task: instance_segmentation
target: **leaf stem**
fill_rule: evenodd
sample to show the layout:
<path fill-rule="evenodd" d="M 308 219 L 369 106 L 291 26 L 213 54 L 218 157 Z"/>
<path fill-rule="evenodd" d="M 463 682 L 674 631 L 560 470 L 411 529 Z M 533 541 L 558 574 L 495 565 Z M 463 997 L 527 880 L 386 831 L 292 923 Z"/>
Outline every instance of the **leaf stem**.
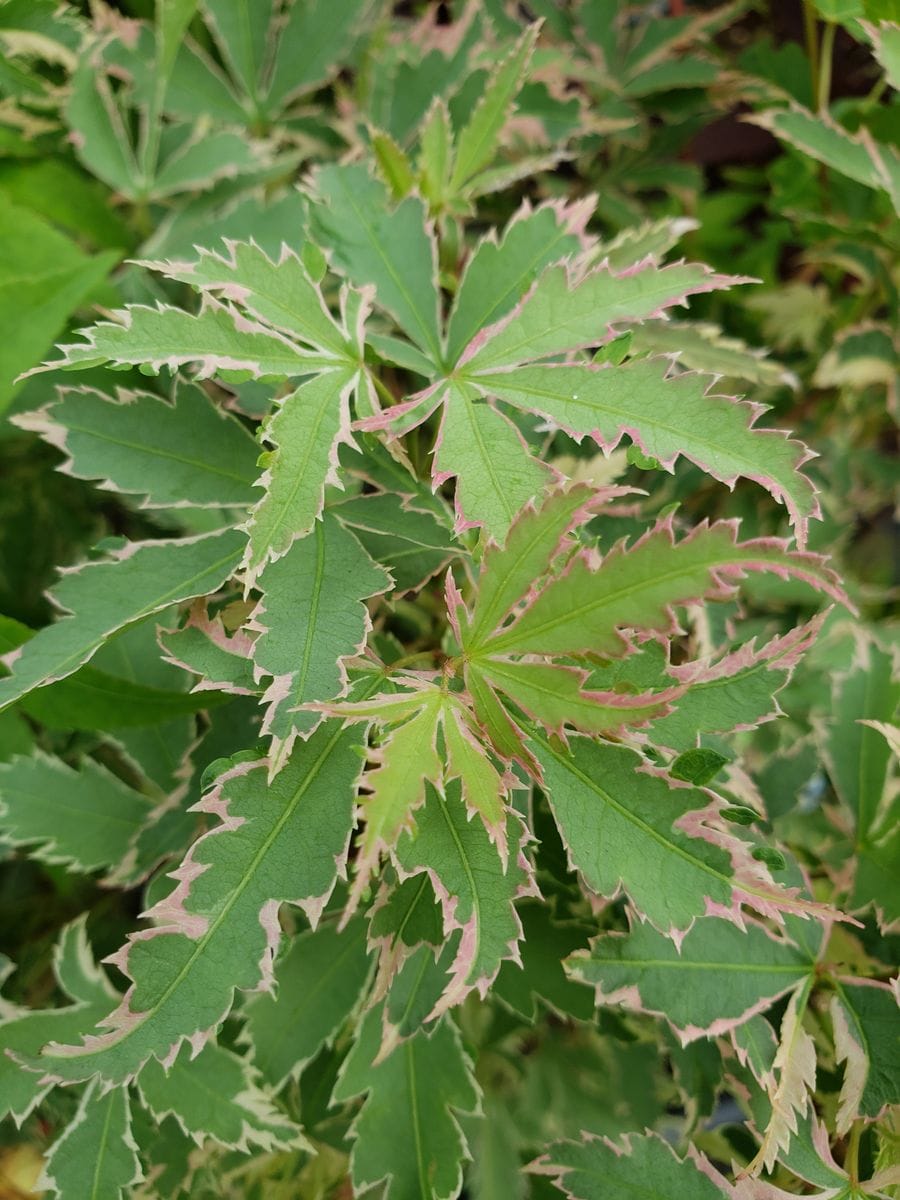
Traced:
<path fill-rule="evenodd" d="M 833 56 L 837 25 L 833 22 L 827 22 L 823 33 L 818 66 L 818 76 L 817 107 L 820 112 L 827 112 L 831 93 Z"/>
<path fill-rule="evenodd" d="M 851 1187 L 855 1188 L 859 1181 L 859 1148 L 863 1124 L 860 1120 L 856 1120 L 851 1127 L 844 1164 L 844 1168 L 850 1179 Z"/>

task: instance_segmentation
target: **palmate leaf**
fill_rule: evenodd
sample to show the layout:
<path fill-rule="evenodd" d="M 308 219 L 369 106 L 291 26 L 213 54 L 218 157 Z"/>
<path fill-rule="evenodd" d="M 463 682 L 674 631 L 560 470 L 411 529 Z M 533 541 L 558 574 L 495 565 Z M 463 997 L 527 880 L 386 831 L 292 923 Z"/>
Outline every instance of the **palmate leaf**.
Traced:
<path fill-rule="evenodd" d="M 21 757 L 0 765 L 0 834 L 12 845 L 30 847 L 28 854 L 39 861 L 66 865 L 83 873 L 103 869 L 108 873 L 125 859 L 132 841 L 147 820 L 151 807 L 147 798 L 124 783 L 92 759 L 86 758 L 76 772 L 59 760 L 39 752 L 30 757 Z"/>
<path fill-rule="evenodd" d="M 431 1034 L 421 1031 L 395 1049 L 384 1061 L 376 1062 L 381 1042 L 382 1022 L 380 1009 L 376 1007 L 365 1016 L 352 1051 L 344 1063 L 333 1097 L 340 1102 L 367 1092 L 366 1100 L 350 1131 L 354 1141 L 350 1167 L 355 1188 L 361 1189 L 386 1179 L 385 1200 L 448 1200 L 457 1195 L 462 1181 L 461 1166 L 467 1148 L 454 1113 L 473 1113 L 479 1106 L 479 1093 L 457 1031 L 446 1016 Z M 413 1137 L 397 1137 L 398 1128 L 415 1131 Z"/>
<path fill-rule="evenodd" d="M 322 717 L 320 713 L 301 709 L 306 703 L 328 701 L 344 693 L 348 684 L 342 660 L 361 651 L 371 624 L 363 600 L 388 590 L 391 577 L 372 561 L 356 537 L 329 512 L 317 522 L 310 536 L 294 543 L 286 555 L 265 568 L 257 583 L 264 597 L 254 610 L 250 627 L 259 633 L 251 651 L 257 675 L 273 677 L 263 699 L 267 709 L 262 732 L 273 737 L 276 745 L 272 766 L 275 771 L 291 749 L 295 736 L 308 733 Z"/>
<path fill-rule="evenodd" d="M 98 1081 L 91 1081 L 85 1090 L 74 1119 L 51 1148 L 46 1159 L 40 1186 L 64 1200 L 122 1200 L 144 1176 L 130 1126 L 130 1103 L 127 1089 L 119 1087 L 102 1094 Z"/>
<path fill-rule="evenodd" d="M 257 450 L 251 434 L 234 418 L 219 410 L 201 388 L 182 383 L 177 386 L 172 403 L 148 393 L 119 392 L 115 400 L 95 390 L 62 389 L 59 399 L 40 410 L 16 417 L 17 425 L 37 433 L 68 456 L 61 469 L 79 478 L 97 480 L 104 489 L 144 496 L 147 507 L 190 507 L 247 506 L 255 499 L 253 488 Z"/>
<path fill-rule="evenodd" d="M 665 1017 L 685 1044 L 702 1037 L 730 1031 L 749 1021 L 781 996 L 811 979 L 816 963 L 804 947 L 773 938 L 761 925 L 749 922 L 744 930 L 729 922 L 711 918 L 697 921 L 678 944 L 647 924 L 634 923 L 628 935 L 602 935 L 592 943 L 590 952 L 572 956 L 567 964 L 575 978 L 595 986 L 598 1004 L 623 1002 L 630 1008 Z"/>
<path fill-rule="evenodd" d="M 288 1078 L 296 1078 L 323 1045 L 328 1045 L 359 1003 L 373 964 L 367 947 L 365 919 L 354 917 L 342 928 L 329 921 L 296 936 L 287 951 L 274 965 L 275 992 L 251 996 L 244 1008 L 246 1022 L 243 1040 L 249 1045 L 254 1065 L 273 1088 L 279 1089 Z"/>
<path fill-rule="evenodd" d="M 97 1074 L 112 1083 L 132 1079 L 151 1056 L 170 1064 L 185 1040 L 198 1050 L 229 1012 L 236 988 L 249 992 L 269 985 L 271 964 L 281 934 L 276 915 L 281 900 L 300 905 L 315 919 L 331 891 L 348 847 L 357 777 L 361 769 L 357 734 L 326 723 L 306 742 L 298 743 L 289 762 L 267 786 L 265 760 L 239 764 L 225 773 L 199 809 L 221 817 L 221 823 L 198 840 L 175 875 L 179 886 L 150 912 L 158 924 L 133 936 L 115 960 L 132 983 L 119 1008 L 104 1023 L 105 1032 L 87 1035 L 81 1045 L 50 1044 L 39 1057 L 28 1059 L 30 1067 L 56 1080 L 80 1081 Z"/>
<path fill-rule="evenodd" d="M 568 1200 L 648 1200 L 660 1197 L 690 1196 L 692 1200 L 720 1200 L 733 1192 L 708 1162 L 695 1152 L 688 1158 L 680 1159 L 663 1139 L 653 1134 L 627 1137 L 620 1146 L 604 1138 L 583 1136 L 582 1142 L 557 1142 L 529 1168 L 533 1173 L 550 1176 Z"/>
<path fill-rule="evenodd" d="M 761 410 L 708 394 L 709 379 L 691 374 L 665 379 L 666 362 L 635 363 L 624 369 L 579 365 L 531 366 L 527 365 L 608 341 L 621 325 L 656 318 L 691 295 L 740 282 L 683 262 L 662 269 L 646 261 L 618 275 L 605 264 L 580 274 L 570 265 L 553 265 L 554 259 L 573 254 L 585 212 L 548 207 L 516 215 L 498 245 L 490 238 L 477 247 L 462 278 L 445 337 L 438 326 L 434 241 L 425 222 L 424 208 L 414 196 L 392 211 L 385 190 L 360 167 L 324 167 L 317 177 L 321 203 L 313 209 L 319 237 L 333 252 L 334 262 L 356 285 L 374 284 L 378 301 L 432 361 L 418 368 L 431 378 L 428 390 L 368 421 L 400 435 L 443 407 L 434 460 L 435 483 L 457 476 L 458 526 L 481 523 L 498 541 L 505 535 L 516 509 L 540 491 L 542 466 L 525 450 L 514 427 L 490 405 L 477 402 L 496 398 L 542 415 L 578 436 L 589 435 L 613 447 L 626 432 L 668 467 L 681 453 L 729 485 L 740 476 L 756 479 L 787 505 L 802 540 L 807 520 L 818 512 L 813 487 L 799 471 L 808 452 L 781 433 L 752 428 Z"/>
<path fill-rule="evenodd" d="M 55 604 L 68 614 L 45 629 L 5 659 L 12 672 L 10 678 L 0 680 L 0 711 L 36 688 L 66 677 L 91 658 L 113 633 L 177 602 L 214 592 L 227 581 L 237 567 L 246 540 L 240 533 L 231 530 L 183 541 L 131 543 L 109 559 L 87 564 L 66 573 L 50 594 Z"/>

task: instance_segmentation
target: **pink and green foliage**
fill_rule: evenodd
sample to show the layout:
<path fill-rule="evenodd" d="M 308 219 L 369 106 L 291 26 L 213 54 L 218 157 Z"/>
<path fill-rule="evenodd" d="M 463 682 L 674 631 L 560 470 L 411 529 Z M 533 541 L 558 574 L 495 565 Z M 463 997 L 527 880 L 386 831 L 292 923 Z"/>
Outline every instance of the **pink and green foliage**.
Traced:
<path fill-rule="evenodd" d="M 50 590 L 55 615 L 37 631 L 0 616 L 0 846 L 66 878 L 97 919 L 58 922 L 51 980 L 34 1004 L 0 971 L 0 1111 L 20 1124 L 44 1113 L 53 1132 L 40 1187 L 64 1200 L 382 1196 L 388 1200 L 688 1198 L 891 1197 L 897 1194 L 898 1015 L 890 962 L 900 916 L 896 636 L 857 617 L 868 596 L 827 554 L 832 505 L 810 451 L 761 400 L 797 377 L 702 317 L 754 280 L 668 254 L 696 222 L 666 214 L 605 238 L 614 191 L 563 198 L 549 167 L 589 152 L 598 136 L 642 127 L 646 97 L 710 85 L 708 40 L 745 6 L 629 29 L 624 5 L 538 5 L 548 25 L 522 27 L 503 4 L 471 5 L 446 29 L 411 22 L 401 45 L 384 4 L 159 0 L 155 23 L 124 18 L 101 5 L 72 65 L 65 110 L 77 159 L 133 210 L 142 230 L 116 306 L 30 369 L 17 425 L 55 448 L 59 472 L 118 504 L 125 536 L 104 539 Z M 895 151 L 791 105 L 758 118 L 779 136 L 879 193 L 897 192 Z M 895 25 L 871 33 L 880 56 L 896 54 Z M 306 101 L 328 86 L 335 97 L 327 118 Z M 304 156 L 313 159 L 290 191 L 270 201 Z M 753 384 L 753 396 L 732 395 L 721 377 Z"/>

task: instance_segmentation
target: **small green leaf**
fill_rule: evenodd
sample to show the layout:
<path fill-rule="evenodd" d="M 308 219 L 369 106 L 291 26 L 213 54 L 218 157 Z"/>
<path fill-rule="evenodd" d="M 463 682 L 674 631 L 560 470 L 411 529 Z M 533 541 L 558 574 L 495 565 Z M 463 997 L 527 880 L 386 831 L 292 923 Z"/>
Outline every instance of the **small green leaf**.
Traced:
<path fill-rule="evenodd" d="M 728 758 L 716 751 L 705 748 L 693 748 L 685 751 L 678 756 L 668 771 L 674 779 L 687 782 L 698 787 L 702 787 L 711 782 L 728 762 Z"/>
<path fill-rule="evenodd" d="M 63 1200 L 122 1200 L 143 1177 L 136 1144 L 132 1135 L 130 1105 L 127 1089 L 119 1086 L 101 1095 L 99 1082 L 93 1081 L 85 1089 L 73 1121 L 51 1147 L 45 1161 L 42 1185 Z"/>

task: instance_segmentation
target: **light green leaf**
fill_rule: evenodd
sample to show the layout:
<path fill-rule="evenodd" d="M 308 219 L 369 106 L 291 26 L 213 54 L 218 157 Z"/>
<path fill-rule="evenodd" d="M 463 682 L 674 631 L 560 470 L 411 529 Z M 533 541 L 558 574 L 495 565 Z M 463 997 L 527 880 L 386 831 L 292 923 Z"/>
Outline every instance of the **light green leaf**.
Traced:
<path fill-rule="evenodd" d="M 137 1153 L 137 1146 L 132 1135 L 129 1097 L 126 1089 L 120 1086 L 100 1095 L 100 1084 L 93 1080 L 85 1090 L 73 1121 L 51 1147 L 45 1161 L 41 1185 L 63 1200 L 124 1200 L 134 1185 L 144 1179 Z"/>
<path fill-rule="evenodd" d="M 418 163 L 422 193 L 433 209 L 441 209 L 446 201 L 454 154 L 452 122 L 448 108 L 442 97 L 436 96 L 424 120 L 420 134 L 420 147 Z M 412 190 L 411 185 L 406 191 Z"/>
<path fill-rule="evenodd" d="M 676 218 L 668 217 L 624 230 L 611 239 L 599 241 L 590 254 L 590 262 L 606 262 L 612 271 L 621 271 L 648 259 L 657 264 L 661 263 L 667 254 L 685 235 L 698 227 L 698 223 L 690 218 Z"/>
<path fill-rule="evenodd" d="M 486 339 L 476 341 L 472 355 L 463 362 L 464 377 L 475 382 L 478 374 L 554 356 L 583 347 L 596 346 L 610 339 L 618 326 L 661 315 L 667 307 L 682 303 L 689 295 L 716 290 L 742 281 L 738 278 L 714 275 L 707 267 L 680 262 L 660 269 L 651 265 L 618 276 L 602 265 L 575 282 L 567 266 L 549 266 L 510 315 Z"/>
<path fill-rule="evenodd" d="M 744 930 L 728 922 L 713 918 L 700 919 L 678 944 L 646 924 L 635 923 L 628 935 L 603 935 L 591 945 L 590 955 L 575 955 L 568 963 L 575 977 L 596 987 L 598 1004 L 624 1002 L 630 1007 L 665 1017 L 686 1042 L 702 1036 L 727 1032 L 770 1006 L 775 1000 L 810 978 L 816 962 L 802 946 L 773 938 L 762 926 L 750 922 Z"/>
<path fill-rule="evenodd" d="M 97 480 L 103 489 L 146 496 L 147 507 L 212 507 L 251 504 L 255 498 L 253 488 L 257 450 L 254 439 L 238 420 L 216 407 L 201 388 L 183 383 L 177 385 L 172 402 L 145 392 L 119 392 L 115 399 L 91 389 L 62 389 L 59 399 L 39 410 L 16 417 L 15 424 L 36 433 L 68 456 L 60 469 L 79 478 Z"/>
<path fill-rule="evenodd" d="M 463 190 L 466 183 L 493 159 L 501 132 L 511 112 L 513 103 L 524 81 L 540 27 L 536 22 L 523 34 L 510 54 L 499 64 L 490 78 L 480 99 L 466 124 L 457 136 L 455 160 L 449 184 L 450 191 L 455 192 Z"/>
<path fill-rule="evenodd" d="M 900 90 L 900 23 L 884 21 L 876 24 L 864 26 L 872 42 L 873 53 L 885 72 L 889 84 L 896 90 Z"/>
<path fill-rule="evenodd" d="M 196 316 L 170 306 L 159 305 L 155 308 L 136 305 L 117 313 L 118 323 L 102 322 L 83 332 L 85 343 L 62 346 L 63 358 L 38 369 L 82 369 L 109 363 L 139 365 L 152 375 L 167 367 L 172 370 L 187 364 L 197 364 L 196 378 L 206 378 L 223 371 L 247 373 L 255 377 L 272 376 L 280 378 L 306 375 L 332 363 L 320 356 L 306 353 L 275 332 L 246 321 L 228 308 L 209 299 Z"/>
<path fill-rule="evenodd" d="M 461 941 L 445 991 L 432 1016 L 458 1003 L 476 987 L 483 997 L 505 959 L 518 960 L 518 943 L 523 932 L 513 902 L 530 890 L 529 866 L 521 852 L 522 828 L 518 818 L 510 816 L 501 846 L 493 845 L 484 824 L 469 815 L 462 800 L 459 784 L 450 783 L 444 796 L 429 787 L 425 804 L 416 814 L 415 828 L 401 836 L 394 855 L 403 875 L 427 871 L 444 909 L 445 931 L 462 930 Z"/>
<path fill-rule="evenodd" d="M 731 486 L 740 477 L 754 479 L 787 506 L 802 542 L 809 517 L 819 513 L 813 485 L 798 469 L 809 455 L 806 447 L 778 431 L 752 428 L 756 412 L 728 397 L 709 395 L 710 378 L 692 373 L 666 378 L 666 360 L 653 359 L 620 366 L 527 366 L 508 373 L 480 374 L 472 380 L 484 392 L 528 411 L 539 412 L 573 436 L 592 436 L 606 451 L 614 448 L 625 433 L 645 452 L 670 471 L 680 455 L 686 457 L 715 478 Z"/>
<path fill-rule="evenodd" d="M 375 1063 L 381 1042 L 381 1010 L 375 1007 L 364 1019 L 356 1042 L 343 1067 L 333 1097 L 340 1102 L 366 1092 L 366 1100 L 350 1131 L 354 1139 L 351 1167 L 354 1186 L 360 1190 L 387 1178 L 385 1200 L 450 1200 L 458 1194 L 462 1179 L 461 1165 L 467 1149 L 454 1112 L 475 1112 L 480 1096 L 455 1027 L 445 1018 L 430 1035 L 422 1030 L 394 1050 L 384 1061 Z M 413 1137 L 397 1137 L 398 1128 L 415 1131 Z"/>
<path fill-rule="evenodd" d="M 265 469 L 258 483 L 266 492 L 253 509 L 247 527 L 249 538 L 246 561 L 253 579 L 270 562 L 286 554 L 294 543 L 308 535 L 322 512 L 326 485 L 338 483 L 337 466 L 339 442 L 350 442 L 350 397 L 357 389 L 360 377 L 356 369 L 340 368 L 316 376 L 282 399 L 263 426 L 262 437 L 276 448 L 262 455 L 260 463 Z"/>
<path fill-rule="evenodd" d="M 268 706 L 262 732 L 272 736 L 277 745 L 274 767 L 285 757 L 298 733 L 305 734 L 321 719 L 320 713 L 300 710 L 305 703 L 329 701 L 345 693 L 347 681 L 343 660 L 361 651 L 371 623 L 363 600 L 387 590 L 391 580 L 385 571 L 374 563 L 356 538 L 328 511 L 309 537 L 296 541 L 284 557 L 266 567 L 257 583 L 264 597 L 253 613 L 253 627 L 259 633 L 252 650 L 257 673 L 274 677 L 262 701 Z"/>
<path fill-rule="evenodd" d="M 284 956 L 276 961 L 274 969 L 275 992 L 252 997 L 245 1006 L 246 1028 L 244 1039 L 252 1049 L 252 1061 L 270 1085 L 278 1091 L 288 1078 L 296 1078 L 304 1066 L 325 1045 L 329 1044 L 358 1004 L 371 970 L 371 960 L 367 952 L 365 919 L 356 916 L 341 929 L 332 921 L 296 936 Z"/>
<path fill-rule="evenodd" d="M 0 681 L 0 709 L 5 708 L 37 687 L 66 677 L 91 658 L 113 633 L 177 602 L 216 591 L 236 569 L 245 538 L 240 533 L 231 531 L 183 541 L 131 543 L 119 556 L 84 565 L 65 575 L 51 593 L 57 606 L 70 614 L 43 629 L 22 648 L 12 664 L 12 677 Z"/>
<path fill-rule="evenodd" d="M 76 153 L 92 175 L 101 180 L 115 191 L 133 200 L 140 194 L 143 182 L 122 111 L 113 92 L 101 55 L 95 47 L 82 55 L 78 66 L 71 79 L 71 89 L 63 111 L 71 130 Z"/>
<path fill-rule="evenodd" d="M 274 0 L 204 0 L 208 24 L 221 51 L 232 72 L 249 97 L 258 97 L 274 12 Z"/>
<path fill-rule="evenodd" d="M 551 580 L 512 624 L 469 648 L 479 654 L 540 654 L 544 655 L 621 654 L 625 646 L 617 629 L 624 627 L 670 631 L 673 627 L 672 606 L 703 599 L 727 598 L 747 571 L 770 571 L 782 577 L 794 577 L 840 601 L 842 596 L 834 575 L 819 556 L 787 550 L 787 544 L 777 539 L 759 539 L 742 543 L 735 541 L 736 527 L 728 522 L 699 526 L 683 541 L 674 542 L 670 523 L 663 522 L 628 549 L 622 542 L 613 547 L 596 570 L 585 555 L 576 556 L 566 573 Z"/>
<path fill-rule="evenodd" d="M 489 537 L 502 541 L 517 514 L 546 487 L 552 477 L 546 465 L 533 456 L 515 427 L 492 406 L 478 401 L 475 390 L 465 383 L 454 383 L 447 388 L 439 437 L 434 457 L 434 478 L 437 485 L 453 475 L 458 478 L 456 492 L 457 526 L 483 525 Z"/>
<path fill-rule="evenodd" d="M 613 732 L 627 725 L 644 724 L 666 710 L 668 700 L 676 698 L 680 689 L 670 688 L 669 693 L 627 695 L 611 692 L 596 692 L 585 689 L 586 673 L 577 669 L 544 663 L 489 659 L 471 668 L 470 673 L 477 671 L 491 684 L 508 696 L 530 718 L 538 721 L 548 730 L 561 732 L 565 723 L 584 732 L 594 733 Z"/>
<path fill-rule="evenodd" d="M 785 385 L 797 388 L 798 378 L 778 362 L 768 358 L 765 350 L 751 348 L 740 339 L 725 335 L 718 325 L 704 322 L 671 321 L 667 322 L 654 321 L 635 327 L 633 334 L 633 345 L 636 350 L 678 355 L 678 363 L 692 369 L 770 387 Z"/>
<path fill-rule="evenodd" d="M 281 936 L 276 914 L 281 900 L 299 905 L 315 918 L 330 893 L 347 849 L 352 823 L 352 808 L 361 764 L 356 733 L 327 723 L 296 748 L 289 762 L 267 786 L 265 760 L 239 763 L 220 777 L 216 790 L 201 802 L 199 810 L 222 816 L 223 822 L 196 841 L 177 874 L 180 885 L 151 911 L 155 927 L 136 934 L 115 961 L 133 982 L 121 1005 L 105 1024 L 105 1032 L 88 1036 L 82 1045 L 51 1044 L 29 1065 L 62 1080 L 79 1081 L 97 1074 L 112 1083 L 132 1079 L 151 1056 L 169 1062 L 188 1038 L 197 1046 L 227 1016 L 236 990 L 255 990 L 269 982 L 270 960 Z M 309 852 L 298 855 L 297 846 L 309 847 Z"/>
<path fill-rule="evenodd" d="M 322 202 L 312 209 L 313 226 L 322 245 L 328 249 L 335 264 L 358 286 L 375 284 L 379 306 L 390 312 L 402 330 L 437 364 L 443 358 L 439 331 L 436 247 L 426 224 L 424 204 L 418 197 L 410 197 L 391 211 L 384 186 L 359 165 L 330 165 L 320 168 L 315 177 L 315 188 Z"/>
<path fill-rule="evenodd" d="M 579 232 L 588 212 L 583 205 L 564 206 L 549 202 L 532 211 L 523 206 L 509 222 L 499 240 L 490 235 L 479 241 L 467 262 L 449 318 L 447 340 L 447 358 L 454 363 L 479 331 L 492 325 L 507 314 L 525 293 L 545 267 L 577 252 L 580 248 Z"/>
<path fill-rule="evenodd" d="M 590 488 L 577 486 L 565 491 L 555 491 L 538 509 L 526 509 L 512 527 L 502 547 L 497 544 L 489 545 L 484 557 L 471 618 L 464 619 L 463 642 L 472 649 L 485 643 L 516 605 L 543 576 L 552 560 L 561 552 L 568 532 L 585 519 L 594 498 Z"/>
<path fill-rule="evenodd" d="M 564 1194 L 572 1200 L 652 1200 L 678 1196 L 698 1200 L 721 1200 L 732 1191 L 709 1163 L 695 1152 L 692 1158 L 679 1159 L 669 1145 L 657 1135 L 649 1133 L 641 1136 L 629 1136 L 620 1146 L 601 1138 L 584 1136 L 581 1142 L 557 1142 L 530 1169 L 536 1173 L 551 1176 Z"/>
<path fill-rule="evenodd" d="M 151 812 L 147 798 L 125 784 L 91 759 L 84 759 L 79 770 L 75 771 L 56 758 L 36 752 L 32 757 L 15 759 L 0 765 L 0 832 L 12 845 L 30 847 L 29 855 L 40 861 L 65 865 L 82 872 L 113 868 L 125 858 L 131 843 Z"/>
<path fill-rule="evenodd" d="M 276 1109 L 268 1095 L 260 1088 L 257 1074 L 246 1061 L 231 1051 L 210 1042 L 194 1057 L 190 1057 L 185 1046 L 168 1070 L 155 1060 L 150 1060 L 140 1071 L 136 1083 L 142 1102 L 159 1122 L 171 1114 L 184 1132 L 201 1145 L 208 1137 L 223 1146 L 248 1153 L 251 1146 L 265 1152 L 290 1146 L 305 1146 L 298 1127 Z"/>
<path fill-rule="evenodd" d="M 184 282 L 203 294 L 214 294 L 224 301 L 233 301 L 257 319 L 282 331 L 310 347 L 341 361 L 354 358 L 355 350 L 348 334 L 331 316 L 317 284 L 313 281 L 298 255 L 284 246 L 276 264 L 254 242 L 226 242 L 227 256 L 200 248 L 196 262 L 147 262 L 140 264 L 173 279 Z"/>
<path fill-rule="evenodd" d="M 406 153 L 389 134 L 374 129 L 371 133 L 371 145 L 381 174 L 390 190 L 392 198 L 399 201 L 414 191 L 416 181 L 413 167 Z"/>

